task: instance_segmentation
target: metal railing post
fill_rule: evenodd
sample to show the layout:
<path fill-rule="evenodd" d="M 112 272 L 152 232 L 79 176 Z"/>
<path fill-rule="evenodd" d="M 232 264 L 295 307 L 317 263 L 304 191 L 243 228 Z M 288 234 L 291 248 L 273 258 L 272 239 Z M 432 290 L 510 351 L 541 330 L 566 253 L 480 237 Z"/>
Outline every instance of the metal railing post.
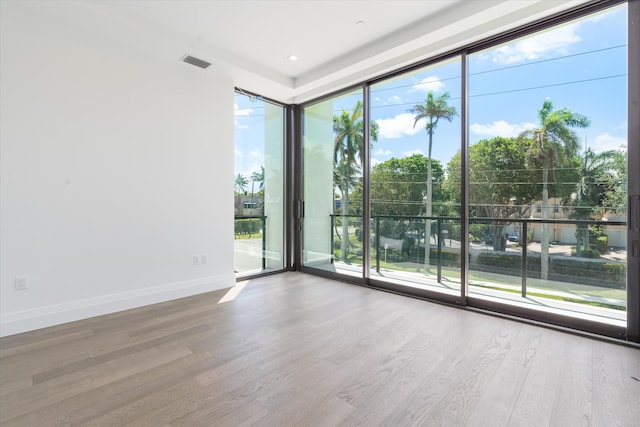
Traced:
<path fill-rule="evenodd" d="M 330 215 L 331 220 L 330 221 L 330 237 L 331 235 L 330 244 L 331 244 L 330 251 L 330 263 L 333 264 L 334 260 L 334 254 L 335 246 L 334 233 L 335 219 L 335 215 Z"/>
<path fill-rule="evenodd" d="M 266 225 L 266 221 L 267 217 L 263 215 L 262 220 L 262 232 L 263 230 L 262 237 L 262 270 L 266 270 L 266 234 L 267 230 Z"/>
<path fill-rule="evenodd" d="M 380 218 L 376 217 L 375 243 L 376 257 L 376 270 L 379 274 L 380 270 L 380 249 L 379 251 L 380 243 L 379 224 Z"/>
<path fill-rule="evenodd" d="M 441 237 L 442 227 L 442 219 L 438 218 L 437 221 L 437 283 L 441 283 L 442 274 L 441 257 L 442 241 Z"/>
<path fill-rule="evenodd" d="M 418 219 L 418 224 L 416 240 L 416 271 L 420 271 L 420 257 L 419 248 L 420 232 L 419 230 L 427 228 L 426 227 L 426 223 L 423 227 L 422 224 L 422 218 Z M 426 245 L 426 235 L 425 238 L 425 251 L 427 250 Z"/>
<path fill-rule="evenodd" d="M 528 233 L 527 228 L 528 223 L 525 219 L 522 224 L 522 228 L 520 237 L 522 248 L 522 259 L 521 266 L 522 264 L 521 279 L 521 287 L 522 297 L 526 299 L 527 287 L 527 255 Z"/>

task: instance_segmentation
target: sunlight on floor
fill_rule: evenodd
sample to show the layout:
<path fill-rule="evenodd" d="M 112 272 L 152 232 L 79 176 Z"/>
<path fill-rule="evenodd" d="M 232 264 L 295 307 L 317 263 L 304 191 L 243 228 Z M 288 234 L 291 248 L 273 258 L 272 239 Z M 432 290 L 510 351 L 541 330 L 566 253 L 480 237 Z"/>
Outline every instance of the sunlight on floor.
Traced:
<path fill-rule="evenodd" d="M 248 283 L 248 281 L 243 281 L 245 282 L 240 282 L 235 285 L 234 287 L 230 288 L 228 292 L 218 301 L 218 305 L 219 304 L 235 300 L 237 296 L 241 293 Z"/>

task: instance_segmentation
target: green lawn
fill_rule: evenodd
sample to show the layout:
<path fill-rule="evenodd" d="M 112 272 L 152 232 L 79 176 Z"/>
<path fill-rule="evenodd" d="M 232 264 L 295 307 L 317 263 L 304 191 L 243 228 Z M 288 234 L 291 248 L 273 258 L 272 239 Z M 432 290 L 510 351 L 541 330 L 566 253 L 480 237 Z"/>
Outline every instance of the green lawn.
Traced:
<path fill-rule="evenodd" d="M 518 286 L 520 283 L 508 280 L 501 280 L 496 277 L 489 278 L 481 274 L 469 272 L 469 280 L 473 286 L 489 289 L 512 293 L 519 294 L 521 290 L 499 286 L 504 285 Z M 563 289 L 543 288 L 552 291 L 563 291 L 569 293 L 575 293 L 579 295 L 592 296 L 608 299 L 626 300 L 626 290 L 605 288 L 584 290 L 586 289 L 572 290 L 571 287 L 572 283 L 566 283 L 567 287 Z M 527 292 L 527 295 L 595 306 L 625 311 L 625 308 L 618 305 L 585 300 L 568 296 L 561 296 L 553 295 L 542 292 Z M 382 258 L 379 265 L 381 269 L 384 269 L 401 272 L 416 272 L 416 264 L 411 262 L 396 263 L 390 262 L 385 262 Z M 441 270 L 442 276 L 451 279 L 461 279 L 461 273 L 459 269 L 454 269 L 443 267 Z M 350 254 L 346 262 L 352 264 L 362 264 L 362 255 Z M 428 273 L 433 275 L 437 274 L 437 267 L 432 264 Z M 419 271 L 424 272 L 424 266 L 421 262 Z M 338 249 L 335 254 L 337 259 L 339 259 L 340 253 Z M 375 257 L 371 261 L 371 265 L 375 266 Z"/>
<path fill-rule="evenodd" d="M 262 239 L 262 233 L 256 233 L 252 234 L 235 234 L 234 236 L 235 240 L 241 240 L 258 239 Z"/>
<path fill-rule="evenodd" d="M 626 291 L 621 289 L 600 288 L 590 289 L 571 289 L 573 283 L 567 282 L 566 287 L 558 288 L 535 286 L 543 292 L 527 292 L 527 295 L 570 302 L 621 310 L 626 309 L 617 305 L 585 300 L 568 296 L 561 296 L 546 294 L 543 290 L 558 291 L 596 297 L 626 301 Z M 521 290 L 499 286 L 501 285 L 520 286 L 519 277 L 514 276 L 514 280 L 509 280 L 506 275 L 504 281 L 498 275 L 486 276 L 479 272 L 469 271 L 469 281 L 474 286 L 506 292 L 519 294 Z M 385 262 L 382 253 L 379 265 L 381 269 L 403 272 L 417 272 L 415 262 L 408 261 L 402 262 Z M 355 252 L 362 252 L 362 243 L 357 240 L 354 235 L 350 237 L 351 248 L 346 263 L 357 265 L 362 265 L 362 255 Z M 461 273 L 459 269 L 453 269 L 449 267 L 441 267 L 442 276 L 453 280 L 461 278 Z M 437 266 L 433 264 L 433 259 L 428 274 L 437 274 Z M 334 252 L 335 259 L 340 259 L 341 251 L 337 248 Z M 371 263 L 372 268 L 376 265 L 376 258 L 372 256 Z M 421 260 L 419 271 L 424 273 L 424 265 Z"/>
<path fill-rule="evenodd" d="M 625 311 L 625 307 L 622 307 L 618 305 L 603 303 L 599 302 L 580 299 L 543 293 L 531 292 L 527 292 L 527 296 L 540 297 L 542 298 L 558 300 L 588 305 L 618 310 Z M 475 284 L 472 286 L 488 289 L 518 294 L 521 292 L 518 290 L 487 285 L 482 284 Z"/>

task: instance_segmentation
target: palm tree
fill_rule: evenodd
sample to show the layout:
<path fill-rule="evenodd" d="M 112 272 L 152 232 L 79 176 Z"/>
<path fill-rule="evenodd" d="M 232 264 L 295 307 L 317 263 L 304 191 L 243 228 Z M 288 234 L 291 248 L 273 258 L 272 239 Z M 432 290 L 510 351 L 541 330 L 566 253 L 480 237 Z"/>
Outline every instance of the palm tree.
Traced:
<path fill-rule="evenodd" d="M 351 113 L 343 109 L 340 115 L 333 116 L 334 148 L 334 176 L 337 177 L 338 185 L 341 194 L 342 226 L 341 260 L 346 261 L 349 248 L 348 222 L 349 208 L 349 191 L 353 186 L 354 173 L 360 170 L 364 148 L 363 144 L 364 128 L 362 117 L 363 113 L 363 106 L 362 101 L 358 101 Z M 377 141 L 378 129 L 377 123 L 373 122 L 370 124 L 371 130 L 371 141 Z"/>
<path fill-rule="evenodd" d="M 590 147 L 585 150 L 581 173 L 581 178 L 576 189 L 577 200 L 585 200 L 589 202 L 594 206 L 601 206 L 611 181 L 616 169 L 616 162 L 619 152 L 615 150 L 604 151 L 599 153 L 594 152 Z"/>
<path fill-rule="evenodd" d="M 542 220 L 549 220 L 549 199 L 548 187 L 549 177 L 553 178 L 554 164 L 576 156 L 579 148 L 579 139 L 576 133 L 572 128 L 587 128 L 590 124 L 590 119 L 578 113 L 574 113 L 567 109 L 554 110 L 552 101 L 547 99 L 540 110 L 538 110 L 539 127 L 522 132 L 520 137 L 529 140 L 529 156 L 542 163 Z M 549 246 L 550 240 L 548 223 L 542 222 L 541 251 L 541 279 L 548 280 L 549 258 Z"/>
<path fill-rule="evenodd" d="M 617 213 L 619 215 L 626 214 L 627 194 L 627 153 L 626 149 L 622 150 L 614 150 L 614 158 L 611 163 L 612 169 L 608 175 L 607 190 L 602 202 L 602 204 L 606 206 L 608 211 Z"/>
<path fill-rule="evenodd" d="M 426 188 L 426 216 L 427 218 L 425 228 L 425 271 L 428 271 L 430 263 L 430 247 L 431 221 L 429 218 L 432 214 L 432 184 L 433 180 L 432 173 L 432 156 L 433 134 L 440 119 L 444 119 L 450 122 L 458 115 L 456 108 L 447 104 L 451 96 L 446 92 L 436 98 L 433 91 L 429 91 L 424 104 L 417 104 L 408 111 L 416 115 L 414 121 L 414 129 L 420 120 L 426 119 L 425 128 L 428 135 L 428 163 Z"/>
<path fill-rule="evenodd" d="M 253 220 L 252 222 L 253 214 L 253 210 L 255 207 L 254 194 L 255 196 L 255 182 L 259 183 L 259 191 L 264 188 L 264 166 L 261 166 L 261 172 L 253 172 L 250 177 L 252 183 L 251 188 L 251 196 L 250 221 L 250 230 L 253 226 Z M 251 237 L 251 231 L 249 237 Z"/>
<path fill-rule="evenodd" d="M 251 176 L 251 180 L 258 183 L 259 185 L 258 192 L 264 189 L 265 171 L 264 166 L 260 166 L 260 172 L 253 172 Z"/>
<path fill-rule="evenodd" d="M 590 219 L 598 208 L 603 208 L 607 194 L 611 189 L 613 182 L 615 182 L 616 168 L 616 162 L 619 152 L 614 150 L 605 151 L 600 153 L 596 153 L 588 147 L 585 151 L 581 169 L 581 177 L 576 187 L 576 194 L 574 210 L 570 217 L 573 219 Z M 586 226 L 579 225 L 576 230 L 576 236 L 578 241 L 576 247 L 576 255 L 581 257 L 581 248 L 589 249 L 589 233 Z"/>
<path fill-rule="evenodd" d="M 248 179 L 240 173 L 238 173 L 235 178 L 234 183 L 234 188 L 235 192 L 242 194 L 244 194 L 246 191 L 248 184 Z"/>
<path fill-rule="evenodd" d="M 333 178 L 334 188 L 337 188 L 341 194 L 341 211 L 344 215 L 344 210 L 342 207 L 343 200 L 345 200 L 345 191 L 350 194 L 357 187 L 358 181 L 358 176 L 362 170 L 358 164 L 351 165 L 349 169 L 344 161 L 338 161 L 340 162 L 334 165 Z M 343 240 L 338 230 L 337 221 L 334 225 L 335 232 L 342 243 Z M 343 232 L 345 222 L 343 217 Z M 347 168 L 349 172 L 350 175 L 347 175 Z M 350 209 L 349 205 L 348 209 Z"/>

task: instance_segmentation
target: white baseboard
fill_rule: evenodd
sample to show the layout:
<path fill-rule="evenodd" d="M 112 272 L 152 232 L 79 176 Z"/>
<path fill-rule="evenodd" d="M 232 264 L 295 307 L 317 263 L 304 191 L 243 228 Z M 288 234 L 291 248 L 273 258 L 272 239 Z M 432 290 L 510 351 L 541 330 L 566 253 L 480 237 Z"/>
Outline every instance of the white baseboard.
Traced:
<path fill-rule="evenodd" d="M 231 287 L 235 285 L 235 277 L 232 273 L 186 281 L 172 283 L 92 298 L 72 301 L 66 303 L 46 306 L 17 312 L 0 314 L 0 336 L 6 336 L 70 322 L 171 300 Z"/>

